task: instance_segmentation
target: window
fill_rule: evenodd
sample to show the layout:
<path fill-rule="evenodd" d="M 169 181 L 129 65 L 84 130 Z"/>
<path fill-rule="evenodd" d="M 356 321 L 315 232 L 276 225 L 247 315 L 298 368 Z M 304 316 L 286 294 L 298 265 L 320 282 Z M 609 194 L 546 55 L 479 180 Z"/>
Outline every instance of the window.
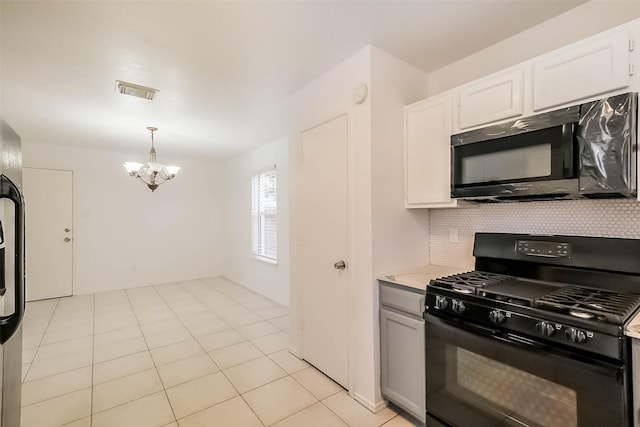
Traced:
<path fill-rule="evenodd" d="M 277 217 L 276 194 L 276 170 L 271 171 L 259 174 L 252 177 L 252 251 L 254 255 L 268 259 L 268 260 L 277 261 Z"/>

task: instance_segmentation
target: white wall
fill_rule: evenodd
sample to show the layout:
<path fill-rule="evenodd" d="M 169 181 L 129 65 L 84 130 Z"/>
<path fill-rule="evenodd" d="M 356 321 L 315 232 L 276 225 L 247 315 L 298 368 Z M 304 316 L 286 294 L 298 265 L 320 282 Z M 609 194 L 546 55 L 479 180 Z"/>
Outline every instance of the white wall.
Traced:
<path fill-rule="evenodd" d="M 372 194 L 370 209 L 372 213 L 372 273 L 367 287 L 371 297 L 371 311 L 367 320 L 373 327 L 366 343 L 360 343 L 359 348 L 368 363 L 360 366 L 367 368 L 373 365 L 373 374 L 363 371 L 359 375 L 372 383 L 367 383 L 368 390 L 374 390 L 375 394 L 369 398 L 377 404 L 383 400 L 380 393 L 379 324 L 379 295 L 376 277 L 382 273 L 397 272 L 428 263 L 428 211 L 405 209 L 404 172 L 404 106 L 425 97 L 427 92 L 427 74 L 376 48 L 371 48 L 371 170 L 370 183 Z"/>
<path fill-rule="evenodd" d="M 73 170 L 74 295 L 220 275 L 221 203 L 223 180 L 220 166 L 214 163 L 187 160 L 159 158 L 166 161 L 183 167 L 175 180 L 162 185 L 153 193 L 142 183 L 129 177 L 122 165 L 125 161 L 145 161 L 146 152 L 125 153 L 60 146 L 23 141 L 23 165 L 27 167 Z"/>
<path fill-rule="evenodd" d="M 302 131 L 346 112 L 348 117 L 348 205 L 348 283 L 349 385 L 349 393 L 371 410 L 378 410 L 383 404 L 379 387 L 378 292 L 376 274 L 424 264 L 428 260 L 426 212 L 410 212 L 404 208 L 403 106 L 426 96 L 427 74 L 373 47 L 367 47 L 293 95 L 290 106 L 290 159 L 297 159 L 300 151 L 299 140 Z M 300 351 L 301 340 L 298 278 L 301 274 L 293 246 L 305 232 L 296 226 L 297 162 L 291 162 L 291 220 L 292 346 L 295 351 Z M 352 102 L 353 88 L 360 82 L 369 86 L 369 97 L 361 106 Z"/>
<path fill-rule="evenodd" d="M 289 209 L 288 144 L 285 138 L 264 145 L 250 152 L 225 162 L 223 182 L 225 186 L 224 240 L 222 274 L 226 277 L 288 307 L 290 297 L 289 282 Z M 278 264 L 271 264 L 255 259 L 251 250 L 251 176 L 271 169 L 277 164 L 277 189 L 278 229 L 277 233 L 278 249 Z"/>
<path fill-rule="evenodd" d="M 579 40 L 640 17 L 640 1 L 634 0 L 629 1 L 622 0 L 618 1 L 590 1 L 511 37 L 429 74 L 429 96 L 433 95 L 474 80 Z"/>
<path fill-rule="evenodd" d="M 375 274 L 395 271 L 424 264 L 429 259 L 428 248 L 424 241 L 428 228 L 428 211 L 420 209 L 405 209 L 404 172 L 404 106 L 424 98 L 427 93 L 427 74 L 422 71 L 379 49 L 372 48 L 371 65 L 372 93 L 371 174 L 373 225 L 373 261 Z"/>

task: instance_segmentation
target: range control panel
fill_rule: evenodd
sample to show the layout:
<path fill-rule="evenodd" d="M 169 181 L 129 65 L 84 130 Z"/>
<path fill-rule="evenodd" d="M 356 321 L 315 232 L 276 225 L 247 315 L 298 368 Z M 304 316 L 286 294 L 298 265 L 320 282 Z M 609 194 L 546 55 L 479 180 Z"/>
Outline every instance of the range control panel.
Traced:
<path fill-rule="evenodd" d="M 567 258 L 571 258 L 571 244 L 564 242 L 538 241 L 528 240 L 517 240 L 515 249 L 517 253 L 532 256 L 559 258 L 563 257 Z"/>

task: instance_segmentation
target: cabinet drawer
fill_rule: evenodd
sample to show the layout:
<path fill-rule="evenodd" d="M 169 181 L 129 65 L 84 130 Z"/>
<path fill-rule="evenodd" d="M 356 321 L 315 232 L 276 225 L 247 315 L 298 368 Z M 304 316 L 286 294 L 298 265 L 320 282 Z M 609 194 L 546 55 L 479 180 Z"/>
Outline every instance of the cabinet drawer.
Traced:
<path fill-rule="evenodd" d="M 424 294 L 401 289 L 388 284 L 380 283 L 380 304 L 383 306 L 390 307 L 416 316 L 421 317 L 424 310 Z"/>

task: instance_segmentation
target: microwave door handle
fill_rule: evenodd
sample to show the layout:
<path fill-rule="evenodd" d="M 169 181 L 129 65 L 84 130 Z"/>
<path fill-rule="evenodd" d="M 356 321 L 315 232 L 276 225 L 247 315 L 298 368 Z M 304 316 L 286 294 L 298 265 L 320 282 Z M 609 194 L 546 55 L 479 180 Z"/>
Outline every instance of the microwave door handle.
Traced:
<path fill-rule="evenodd" d="M 5 295 L 6 291 L 6 286 L 5 265 L 5 246 L 4 229 L 2 221 L 0 219 L 0 297 Z"/>
<path fill-rule="evenodd" d="M 577 123 L 566 123 L 562 128 L 562 134 L 563 132 L 562 140 L 564 141 L 563 154 L 563 178 L 575 178 L 577 167 L 576 160 L 578 156 L 576 152 L 578 149 L 577 141 L 574 140 L 574 134 Z"/>
<path fill-rule="evenodd" d="M 20 189 L 3 173 L 0 177 L 0 199 L 8 199 L 13 202 L 14 210 L 14 225 L 15 229 L 14 236 L 15 240 L 14 245 L 14 305 L 15 305 L 13 313 L 6 316 L 0 316 L 0 344 L 3 344 L 12 337 L 18 328 L 24 315 L 25 305 L 25 294 L 24 265 L 25 261 L 24 250 L 24 201 Z M 4 270 L 6 252 L 3 245 L 1 254 L 2 258 L 2 265 Z M 5 275 L 2 273 L 2 285 L 5 291 Z M 4 243 L 4 235 L 2 240 Z"/>

